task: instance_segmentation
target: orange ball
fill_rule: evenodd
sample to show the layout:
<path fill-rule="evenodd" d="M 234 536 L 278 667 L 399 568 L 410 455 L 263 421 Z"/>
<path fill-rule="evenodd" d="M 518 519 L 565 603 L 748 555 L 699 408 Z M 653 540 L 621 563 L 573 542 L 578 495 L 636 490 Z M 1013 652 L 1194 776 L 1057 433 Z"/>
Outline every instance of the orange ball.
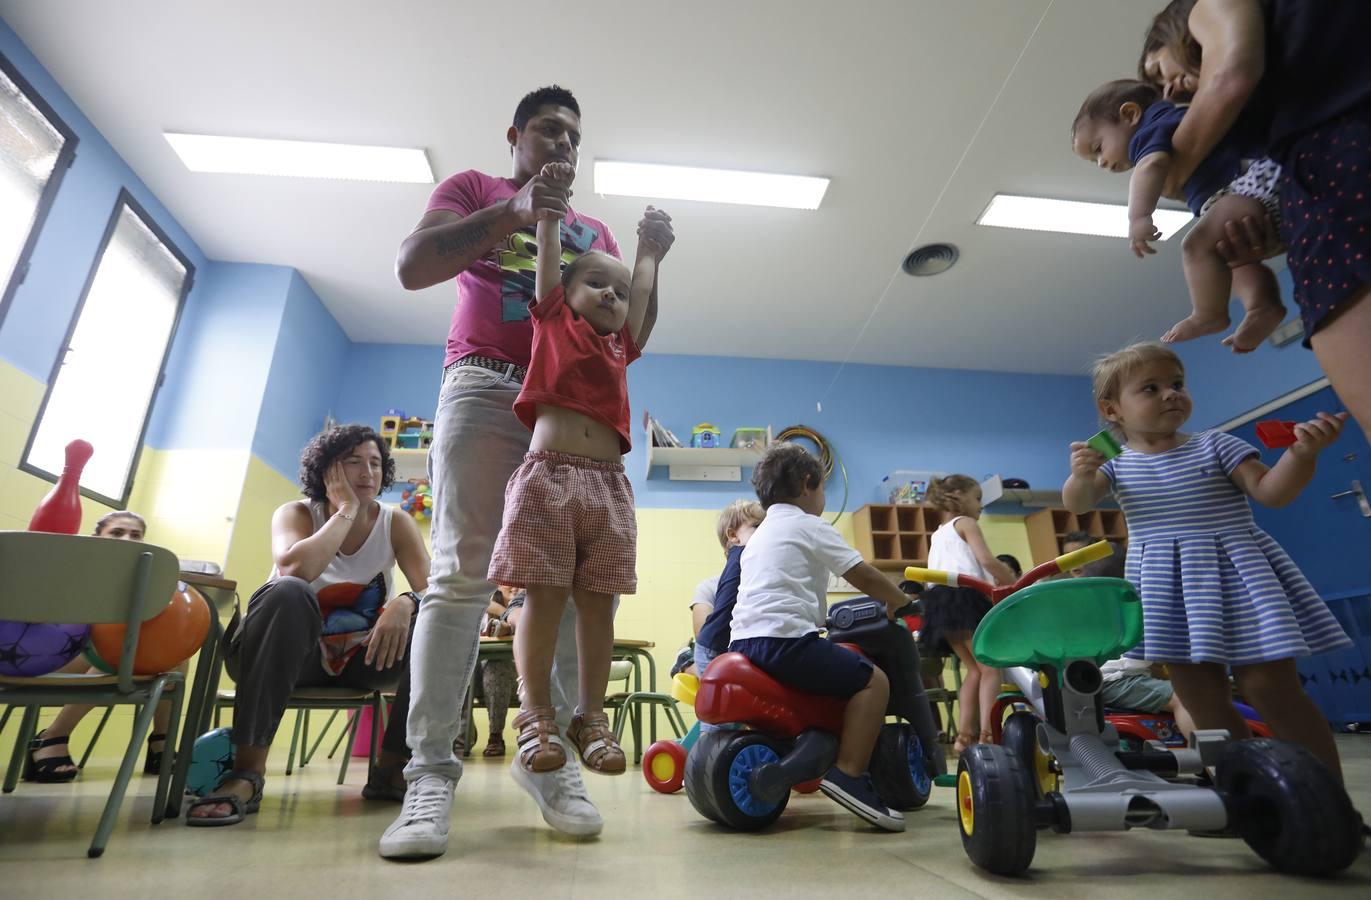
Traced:
<path fill-rule="evenodd" d="M 159 614 L 141 624 L 134 666 L 134 675 L 151 675 L 170 671 L 194 654 L 202 645 L 209 631 L 209 608 L 203 596 L 191 586 L 179 582 L 169 604 Z M 121 624 L 98 624 L 91 627 L 90 648 L 99 661 L 96 665 L 109 671 L 116 671 L 121 659 L 125 627 Z"/>

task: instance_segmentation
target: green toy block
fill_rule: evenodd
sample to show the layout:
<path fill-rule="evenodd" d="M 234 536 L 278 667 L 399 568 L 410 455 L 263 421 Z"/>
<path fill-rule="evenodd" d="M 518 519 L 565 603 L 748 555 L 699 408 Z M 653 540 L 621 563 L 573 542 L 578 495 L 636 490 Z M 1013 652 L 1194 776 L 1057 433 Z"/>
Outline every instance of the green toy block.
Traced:
<path fill-rule="evenodd" d="M 1087 445 L 1101 453 L 1107 460 L 1115 458 L 1122 453 L 1122 447 L 1108 430 L 1103 430 L 1094 435 L 1087 441 Z"/>

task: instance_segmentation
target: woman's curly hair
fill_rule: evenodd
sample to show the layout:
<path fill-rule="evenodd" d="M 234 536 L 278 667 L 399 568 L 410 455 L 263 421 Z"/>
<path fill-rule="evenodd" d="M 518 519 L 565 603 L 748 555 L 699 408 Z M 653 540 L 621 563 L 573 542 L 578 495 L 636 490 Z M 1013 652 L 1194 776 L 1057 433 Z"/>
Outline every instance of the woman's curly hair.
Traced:
<path fill-rule="evenodd" d="M 382 478 L 378 493 L 384 492 L 395 483 L 395 461 L 391 458 L 389 446 L 373 429 L 365 425 L 357 423 L 332 427 L 318 434 L 307 443 L 301 452 L 299 477 L 302 493 L 312 501 L 326 502 L 325 476 L 330 466 L 349 451 L 368 440 L 373 441 L 379 449 L 382 462 Z"/>

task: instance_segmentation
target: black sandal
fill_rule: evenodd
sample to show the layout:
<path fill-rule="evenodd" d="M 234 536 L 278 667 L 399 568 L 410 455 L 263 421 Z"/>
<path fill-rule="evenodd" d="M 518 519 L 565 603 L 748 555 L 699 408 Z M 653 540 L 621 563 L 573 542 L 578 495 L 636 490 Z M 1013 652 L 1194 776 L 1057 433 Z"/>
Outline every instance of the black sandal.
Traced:
<path fill-rule="evenodd" d="M 143 770 L 143 775 L 159 775 L 167 736 L 164 732 L 148 735 L 147 741 L 148 745 Z M 161 741 L 164 745 L 162 750 L 152 750 L 151 743 Z"/>
<path fill-rule="evenodd" d="M 70 755 L 55 756 L 39 760 L 34 758 L 33 754 L 36 750 L 52 746 L 69 744 L 69 736 L 64 737 L 44 738 L 45 732 L 39 732 L 29 745 L 22 774 L 23 781 L 42 783 L 65 783 L 74 780 L 78 773 L 75 763 Z M 56 771 L 64 767 L 71 767 L 71 771 Z"/>
<path fill-rule="evenodd" d="M 193 801 L 186 810 L 186 825 L 194 827 L 212 827 L 239 824 L 248 815 L 258 813 L 263 794 L 264 777 L 256 773 L 239 770 L 232 770 L 221 776 L 212 790 L 218 790 L 226 783 L 232 780 L 243 780 L 251 785 L 253 792 L 246 804 L 235 794 L 212 794 Z M 233 808 L 228 816 L 212 817 L 194 817 L 189 814 L 198 807 L 226 802 Z"/>

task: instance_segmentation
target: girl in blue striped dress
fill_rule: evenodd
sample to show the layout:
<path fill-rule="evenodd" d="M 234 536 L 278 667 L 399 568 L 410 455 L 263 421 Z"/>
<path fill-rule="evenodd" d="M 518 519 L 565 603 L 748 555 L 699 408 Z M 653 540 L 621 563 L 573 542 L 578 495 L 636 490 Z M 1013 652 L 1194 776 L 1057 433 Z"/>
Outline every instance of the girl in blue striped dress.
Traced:
<path fill-rule="evenodd" d="M 1302 689 L 1293 659 L 1351 645 L 1339 624 L 1285 551 L 1254 523 L 1247 498 L 1275 508 L 1291 503 L 1312 478 L 1318 453 L 1338 437 L 1347 414 L 1326 415 L 1296 426 L 1297 440 L 1270 469 L 1260 461 L 1258 449 L 1224 432 L 1181 433 L 1192 407 L 1180 358 L 1162 344 L 1142 342 L 1100 359 L 1093 371 L 1094 396 L 1101 415 L 1124 444 L 1123 453 L 1109 461 L 1084 443 L 1071 444 L 1071 473 L 1062 490 L 1065 506 L 1081 514 L 1112 492 L 1125 514 L 1129 530 L 1126 576 L 1143 598 L 1144 637 L 1126 656 L 1167 664 L 1177 695 L 1200 729 L 1226 729 L 1236 737 L 1249 737 L 1243 718 L 1233 706 L 1227 668 L 1231 667 L 1241 693 L 1257 709 L 1277 737 L 1304 745 L 1341 777 L 1337 751 L 1327 721 Z"/>

